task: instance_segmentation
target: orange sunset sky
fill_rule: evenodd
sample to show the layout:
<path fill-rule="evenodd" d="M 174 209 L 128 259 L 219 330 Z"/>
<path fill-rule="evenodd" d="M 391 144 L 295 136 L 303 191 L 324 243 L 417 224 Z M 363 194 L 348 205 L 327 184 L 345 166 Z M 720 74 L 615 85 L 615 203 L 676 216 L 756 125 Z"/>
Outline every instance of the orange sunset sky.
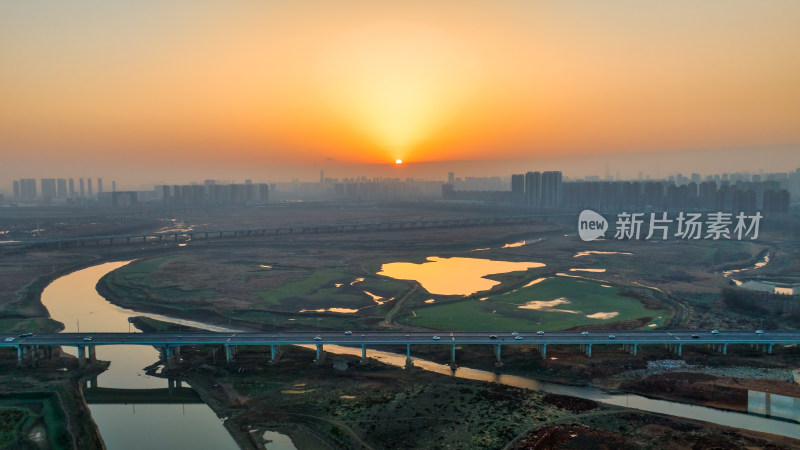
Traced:
<path fill-rule="evenodd" d="M 304 167 L 312 179 L 326 165 L 391 164 L 396 158 L 412 163 L 589 155 L 739 147 L 782 146 L 787 165 L 797 161 L 800 132 L 800 1 L 681 0 L 661 1 L 396 1 L 140 1 L 8 1 L 0 4 L 0 177 L 83 176 L 87 167 L 123 178 L 127 167 L 149 167 L 165 179 L 170 169 L 191 167 L 200 177 L 213 177 L 227 167 L 255 167 L 267 177 Z"/>

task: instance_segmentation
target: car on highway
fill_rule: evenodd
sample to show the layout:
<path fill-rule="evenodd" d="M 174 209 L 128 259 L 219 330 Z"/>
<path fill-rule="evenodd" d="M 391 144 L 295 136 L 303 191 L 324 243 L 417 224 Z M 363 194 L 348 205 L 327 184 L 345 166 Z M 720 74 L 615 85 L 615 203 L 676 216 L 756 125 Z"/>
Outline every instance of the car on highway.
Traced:
<path fill-rule="evenodd" d="M 517 332 L 512 332 L 511 335 L 517 337 L 515 336 L 519 336 L 519 333 Z"/>
<path fill-rule="evenodd" d="M 92 337 L 88 336 L 87 336 L 83 338 L 83 341 L 92 341 L 93 339 Z"/>
<path fill-rule="evenodd" d="M 755 334 L 760 334 L 758 335 L 764 334 L 764 331 L 762 330 L 757 330 L 756 329 Z"/>
<path fill-rule="evenodd" d="M 438 336 L 433 336 L 432 340 L 433 339 L 434 340 L 438 340 L 442 339 Z"/>
<path fill-rule="evenodd" d="M 25 333 L 23 333 L 19 335 L 20 338 L 31 337 L 34 335 L 33 333 L 29 332 Z"/>
<path fill-rule="evenodd" d="M 581 335 L 584 336 L 588 336 L 589 334 L 589 332 L 588 331 L 585 331 L 581 332 Z"/>
<path fill-rule="evenodd" d="M 541 336 L 544 335 L 544 331 L 539 330 L 541 331 L 537 331 L 537 335 Z"/>
<path fill-rule="evenodd" d="M 352 331 L 348 331 L 350 330 L 346 331 L 345 330 L 344 334 L 349 336 L 353 334 Z"/>
<path fill-rule="evenodd" d="M 715 329 L 711 331 L 711 334 L 719 334 L 719 331 Z"/>
<path fill-rule="evenodd" d="M 497 335 L 489 335 L 489 338 L 493 340 L 496 340 L 498 338 Z"/>
<path fill-rule="evenodd" d="M 14 342 L 15 338 L 13 337 L 8 337 L 3 341 L 8 342 Z"/>
<path fill-rule="evenodd" d="M 614 339 L 617 337 L 614 335 L 609 335 L 608 338 L 610 339 Z"/>
<path fill-rule="evenodd" d="M 316 341 L 320 341 L 323 339 L 319 336 L 315 336 L 314 339 Z"/>
<path fill-rule="evenodd" d="M 523 340 L 523 337 L 519 335 L 517 335 L 516 337 L 515 335 L 515 340 Z"/>
<path fill-rule="evenodd" d="M 692 337 L 690 338 L 695 339 L 699 339 L 699 335 L 694 334 L 690 336 Z"/>

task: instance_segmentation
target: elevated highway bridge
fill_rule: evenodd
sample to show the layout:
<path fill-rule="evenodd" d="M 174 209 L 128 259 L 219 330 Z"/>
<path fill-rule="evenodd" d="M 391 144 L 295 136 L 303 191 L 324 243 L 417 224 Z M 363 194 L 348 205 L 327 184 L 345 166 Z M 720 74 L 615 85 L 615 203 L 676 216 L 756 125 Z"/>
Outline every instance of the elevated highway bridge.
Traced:
<path fill-rule="evenodd" d="M 407 359 L 411 362 L 411 347 L 415 345 L 449 346 L 455 364 L 456 347 L 466 345 L 486 345 L 492 347 L 499 364 L 502 346 L 515 345 L 535 346 L 545 359 L 548 346 L 577 346 L 590 357 L 594 346 L 620 346 L 635 356 L 642 345 L 663 345 L 680 357 L 684 346 L 705 345 L 723 354 L 727 354 L 729 345 L 743 344 L 759 348 L 766 353 L 771 353 L 774 345 L 789 345 L 800 344 L 800 331 L 765 331 L 655 330 L 595 330 L 590 332 L 572 331 L 522 331 L 516 334 L 505 331 L 464 331 L 442 332 L 420 331 L 370 331 L 226 332 L 98 333 L 50 333 L 19 335 L 0 334 L 0 347 L 16 348 L 19 364 L 50 355 L 55 347 L 77 347 L 80 365 L 94 359 L 96 346 L 141 345 L 152 346 L 161 350 L 163 359 L 171 366 L 180 355 L 180 348 L 186 346 L 219 346 L 224 348 L 227 362 L 232 362 L 238 347 L 269 347 L 269 361 L 276 361 L 278 347 L 289 345 L 309 345 L 315 347 L 317 360 L 321 359 L 324 345 L 337 345 L 362 348 L 362 359 L 367 358 L 367 347 L 406 346 Z"/>

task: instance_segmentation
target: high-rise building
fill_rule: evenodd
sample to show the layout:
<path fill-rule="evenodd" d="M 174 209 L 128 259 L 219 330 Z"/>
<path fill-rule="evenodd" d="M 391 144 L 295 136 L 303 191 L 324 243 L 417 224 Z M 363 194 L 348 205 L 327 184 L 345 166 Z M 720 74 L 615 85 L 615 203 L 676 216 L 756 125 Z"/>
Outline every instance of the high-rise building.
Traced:
<path fill-rule="evenodd" d="M 80 197 L 85 197 L 84 180 L 84 178 L 79 178 L 79 189 Z"/>
<path fill-rule="evenodd" d="M 51 199 L 57 197 L 56 180 L 53 178 L 43 178 L 40 180 L 41 190 L 41 194 L 44 199 Z"/>
<path fill-rule="evenodd" d="M 68 194 L 67 189 L 67 180 L 62 178 L 58 178 L 57 181 L 57 197 L 61 199 L 63 199 L 67 198 Z"/>
<path fill-rule="evenodd" d="M 455 186 L 455 179 L 454 172 L 449 172 L 448 175 L 448 183 L 453 186 Z"/>
<path fill-rule="evenodd" d="M 561 206 L 563 202 L 563 183 L 562 172 L 558 171 L 548 171 L 542 173 L 541 185 L 542 187 L 542 206 L 551 207 Z"/>
<path fill-rule="evenodd" d="M 32 178 L 26 179 L 20 179 L 20 185 L 21 199 L 24 201 L 33 201 L 38 197 L 37 192 L 36 183 L 36 179 Z"/>
<path fill-rule="evenodd" d="M 92 179 L 91 178 L 87 178 L 87 194 L 90 199 L 93 195 Z"/>
<path fill-rule="evenodd" d="M 68 181 L 68 185 L 69 197 L 71 198 L 75 198 L 76 194 L 74 180 L 73 178 L 69 178 Z"/>
<path fill-rule="evenodd" d="M 13 198 L 15 201 L 20 199 L 21 198 L 20 189 L 20 181 L 18 180 L 13 180 Z"/>
<path fill-rule="evenodd" d="M 521 174 L 513 174 L 511 177 L 511 181 L 512 203 L 516 205 L 523 205 L 525 202 L 525 175 Z"/>
<path fill-rule="evenodd" d="M 102 178 L 98 178 L 97 181 L 97 186 L 98 194 L 104 193 L 103 192 L 103 187 Z"/>
<path fill-rule="evenodd" d="M 116 192 L 116 181 L 112 180 L 112 192 Z"/>
<path fill-rule="evenodd" d="M 528 171 L 525 175 L 525 189 L 526 205 L 535 207 L 542 205 L 542 177 L 540 171 L 532 172 Z"/>

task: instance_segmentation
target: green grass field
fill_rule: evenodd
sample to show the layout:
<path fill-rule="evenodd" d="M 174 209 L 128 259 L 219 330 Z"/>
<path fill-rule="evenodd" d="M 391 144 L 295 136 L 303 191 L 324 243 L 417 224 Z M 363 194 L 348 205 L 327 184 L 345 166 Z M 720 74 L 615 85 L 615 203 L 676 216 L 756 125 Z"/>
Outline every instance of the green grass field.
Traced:
<path fill-rule="evenodd" d="M 638 300 L 620 294 L 622 288 L 615 286 L 608 288 L 597 282 L 566 277 L 553 277 L 535 285 L 491 297 L 484 301 L 472 299 L 459 300 L 417 308 L 397 321 L 413 326 L 433 329 L 452 330 L 531 330 L 536 329 L 553 330 L 608 323 L 616 323 L 648 317 L 652 318 L 651 322 L 660 325 L 668 316 L 668 311 L 648 309 Z M 537 310 L 519 308 L 531 301 L 551 301 L 563 298 L 568 303 L 554 304 L 548 308 Z M 618 313 L 613 317 L 603 319 L 586 317 L 598 313 Z"/>

